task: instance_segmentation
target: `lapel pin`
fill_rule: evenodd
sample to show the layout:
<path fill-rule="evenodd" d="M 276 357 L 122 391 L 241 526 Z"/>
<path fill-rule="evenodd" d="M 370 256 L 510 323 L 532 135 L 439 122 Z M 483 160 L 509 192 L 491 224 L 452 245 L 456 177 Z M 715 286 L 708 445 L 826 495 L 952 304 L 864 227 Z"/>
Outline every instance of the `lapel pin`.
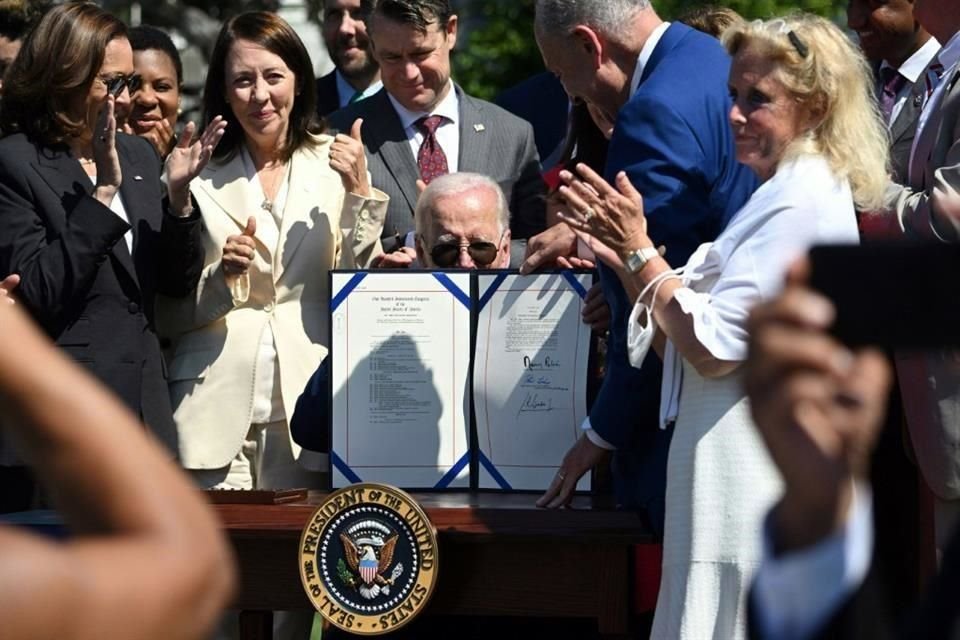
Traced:
<path fill-rule="evenodd" d="M 919 108 L 922 104 L 923 100 L 923 95 L 919 94 L 918 94 L 914 96 L 913 100 L 913 104 L 915 108 Z"/>
<path fill-rule="evenodd" d="M 483 131 L 485 130 L 485 126 L 482 124 L 473 124 L 474 131 L 478 133 Z"/>
<path fill-rule="evenodd" d="M 143 180 L 142 176 L 138 175 L 134 175 L 133 178 L 134 181 L 141 181 Z"/>

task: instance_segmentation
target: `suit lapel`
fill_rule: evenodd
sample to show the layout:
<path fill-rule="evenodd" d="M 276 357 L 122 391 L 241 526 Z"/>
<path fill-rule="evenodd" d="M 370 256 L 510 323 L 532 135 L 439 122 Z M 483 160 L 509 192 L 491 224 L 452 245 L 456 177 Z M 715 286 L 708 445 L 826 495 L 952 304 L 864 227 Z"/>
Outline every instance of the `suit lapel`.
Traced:
<path fill-rule="evenodd" d="M 237 224 L 237 234 L 245 229 L 248 217 L 253 216 L 259 220 L 261 211 L 259 202 L 253 202 L 242 155 L 239 150 L 230 160 L 223 164 L 210 163 L 201 173 L 200 178 L 192 183 L 192 188 L 203 190 L 212 201 L 230 218 Z M 273 235 L 262 235 L 259 229 L 255 237 L 257 250 L 268 264 L 272 264 L 276 241 L 269 242 Z"/>
<path fill-rule="evenodd" d="M 926 90 L 926 85 L 925 76 L 921 76 L 917 83 L 912 85 L 910 94 L 906 98 L 902 107 L 896 119 L 892 124 L 890 128 L 890 138 L 893 143 L 897 142 L 906 134 L 910 132 L 912 126 L 915 128 L 917 118 L 923 103 L 923 97 Z"/>
<path fill-rule="evenodd" d="M 94 183 L 76 160 L 65 150 L 42 147 L 38 149 L 38 155 L 36 167 L 41 176 L 61 199 L 65 194 L 72 194 L 77 198 L 93 193 Z M 115 261 L 128 275 L 138 289 L 139 284 L 133 259 L 125 241 L 122 237 L 113 247 L 111 253 Z M 132 213 L 136 203 L 135 196 L 126 196 L 125 183 L 128 177 L 126 175 L 120 189 L 124 197 L 124 204 L 131 226 L 135 227 L 136 221 Z M 124 166 L 130 156 L 117 147 L 121 157 L 121 165 Z M 134 242 L 136 242 L 136 233 L 134 233 Z M 66 209 L 64 215 L 66 219 Z"/>
<path fill-rule="evenodd" d="M 311 166 L 310 156 L 304 152 L 295 152 L 291 159 L 289 186 L 280 229 L 280 242 L 277 247 L 274 265 L 274 281 L 278 282 L 304 238 L 318 221 L 312 218 L 315 213 L 323 214 L 318 208 L 319 203 L 329 201 L 320 191 L 330 184 L 328 180 L 311 174 L 311 169 L 316 170 L 316 165 Z"/>
<path fill-rule="evenodd" d="M 35 167 L 41 176 L 58 196 L 68 193 L 74 194 L 78 197 L 92 193 L 94 185 L 80 165 L 66 150 L 38 147 Z"/>
<path fill-rule="evenodd" d="M 939 144 L 949 145 L 953 142 L 950 136 L 940 136 L 940 129 L 944 119 L 944 113 L 952 101 L 960 99 L 955 93 L 960 75 L 960 69 L 955 69 L 949 78 L 944 78 L 943 82 L 947 83 L 942 92 L 935 94 L 936 102 L 928 104 L 928 108 L 932 109 L 917 141 L 914 155 L 911 164 L 911 185 L 917 188 L 926 188 L 931 182 L 932 175 L 940 161 L 945 158 L 946 153 L 939 154 Z M 914 174 L 914 169 L 919 169 L 918 176 Z M 937 139 L 943 137 L 942 141 Z"/>
<path fill-rule="evenodd" d="M 475 101 L 456 87 L 459 99 L 460 120 L 459 127 L 459 150 L 458 167 L 460 171 L 486 172 L 487 168 L 485 164 L 491 160 L 488 150 L 489 137 L 485 130 L 491 125 L 485 119 L 485 111 L 480 103 Z"/>
<path fill-rule="evenodd" d="M 365 102 L 370 102 L 368 113 L 378 115 L 364 120 L 364 137 L 370 136 L 366 146 L 370 151 L 379 155 L 386 169 L 397 184 L 411 211 L 415 209 L 418 196 L 415 182 L 419 177 L 419 169 L 414 159 L 404 130 L 397 114 L 389 100 L 386 90 L 382 90 Z M 374 184 L 378 180 L 374 175 Z"/>

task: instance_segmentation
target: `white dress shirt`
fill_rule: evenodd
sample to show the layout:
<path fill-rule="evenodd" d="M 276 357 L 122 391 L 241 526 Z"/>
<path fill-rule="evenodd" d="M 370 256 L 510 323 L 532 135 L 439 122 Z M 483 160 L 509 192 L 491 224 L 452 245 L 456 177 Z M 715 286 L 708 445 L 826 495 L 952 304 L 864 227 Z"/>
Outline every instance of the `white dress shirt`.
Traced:
<path fill-rule="evenodd" d="M 931 65 L 937 62 L 936 57 L 940 49 L 940 43 L 933 36 L 915 52 L 896 71 L 907 80 L 903 87 L 897 92 L 889 120 L 888 127 L 894 123 L 899 115 L 907 99 L 911 97 L 913 85 L 926 73 L 928 89 L 923 93 L 923 105 L 930 96 L 938 83 L 939 74 L 931 69 Z M 881 65 L 881 71 L 885 68 L 892 68 L 885 60 Z"/>
<path fill-rule="evenodd" d="M 632 77 L 629 96 L 631 99 L 638 89 L 640 84 L 645 67 L 657 45 L 665 32 L 669 27 L 671 23 L 668 21 L 664 21 L 653 30 L 641 49 L 638 57 L 637 64 Z"/>
<path fill-rule="evenodd" d="M 118 190 L 109 207 L 111 211 L 125 222 L 131 224 L 123 203 L 120 190 Z M 133 253 L 133 231 L 132 226 L 124 235 L 124 240 L 129 252 L 132 257 Z M 96 185 L 97 175 L 88 176 L 95 186 Z"/>
<path fill-rule="evenodd" d="M 451 79 L 447 95 L 441 100 L 431 112 L 417 112 L 408 110 L 402 105 L 388 92 L 388 96 L 398 116 L 403 127 L 415 162 L 424 139 L 424 134 L 415 124 L 420 118 L 436 115 L 446 118 L 436 131 L 436 138 L 447 159 L 448 173 L 454 173 L 458 171 L 459 146 L 459 99 Z"/>

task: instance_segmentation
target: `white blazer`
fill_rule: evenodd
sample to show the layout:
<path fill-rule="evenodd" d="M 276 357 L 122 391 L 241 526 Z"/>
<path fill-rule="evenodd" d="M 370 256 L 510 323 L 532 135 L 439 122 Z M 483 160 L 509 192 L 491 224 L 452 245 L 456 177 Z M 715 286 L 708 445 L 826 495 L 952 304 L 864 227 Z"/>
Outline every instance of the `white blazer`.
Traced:
<path fill-rule="evenodd" d="M 255 258 L 250 270 L 228 289 L 220 261 L 226 237 L 243 232 L 248 217 L 260 213 L 260 201 L 251 195 L 242 157 L 239 153 L 224 164 L 211 163 L 190 186 L 204 219 L 205 266 L 195 296 L 181 300 L 160 299 L 157 314 L 160 331 L 173 338 L 173 352 L 168 371 L 181 464 L 188 469 L 213 469 L 227 466 L 239 451 L 248 432 L 253 409 L 255 369 L 262 332 L 269 329 L 274 335 L 283 405 L 288 420 L 307 381 L 328 350 L 328 271 L 334 268 L 363 268 L 381 251 L 380 238 L 389 198 L 375 188 L 370 198 L 345 193 L 339 175 L 329 167 L 328 153 L 333 137 L 315 136 L 316 146 L 299 149 L 291 159 L 289 183 L 277 244 L 269 247 L 258 238 Z M 291 441 L 294 454 L 307 467 L 316 467 L 300 449 Z"/>

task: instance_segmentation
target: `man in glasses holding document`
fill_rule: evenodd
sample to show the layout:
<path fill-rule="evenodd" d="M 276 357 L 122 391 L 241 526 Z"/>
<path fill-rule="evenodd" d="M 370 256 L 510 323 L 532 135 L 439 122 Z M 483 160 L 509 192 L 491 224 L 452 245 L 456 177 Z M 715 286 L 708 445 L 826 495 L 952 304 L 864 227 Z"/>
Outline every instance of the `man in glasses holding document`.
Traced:
<path fill-rule="evenodd" d="M 429 269 L 505 269 L 509 267 L 511 234 L 509 228 L 509 213 L 506 199 L 499 185 L 489 177 L 474 173 L 461 172 L 438 177 L 421 192 L 415 211 L 416 249 L 408 247 L 382 256 L 374 268 L 385 269 L 424 268 Z M 327 392 L 329 381 L 329 366 L 326 358 L 310 379 L 303 393 L 298 400 L 290 424 L 292 437 L 300 446 L 313 451 L 327 451 L 328 433 L 316 426 L 326 424 L 329 407 Z"/>

